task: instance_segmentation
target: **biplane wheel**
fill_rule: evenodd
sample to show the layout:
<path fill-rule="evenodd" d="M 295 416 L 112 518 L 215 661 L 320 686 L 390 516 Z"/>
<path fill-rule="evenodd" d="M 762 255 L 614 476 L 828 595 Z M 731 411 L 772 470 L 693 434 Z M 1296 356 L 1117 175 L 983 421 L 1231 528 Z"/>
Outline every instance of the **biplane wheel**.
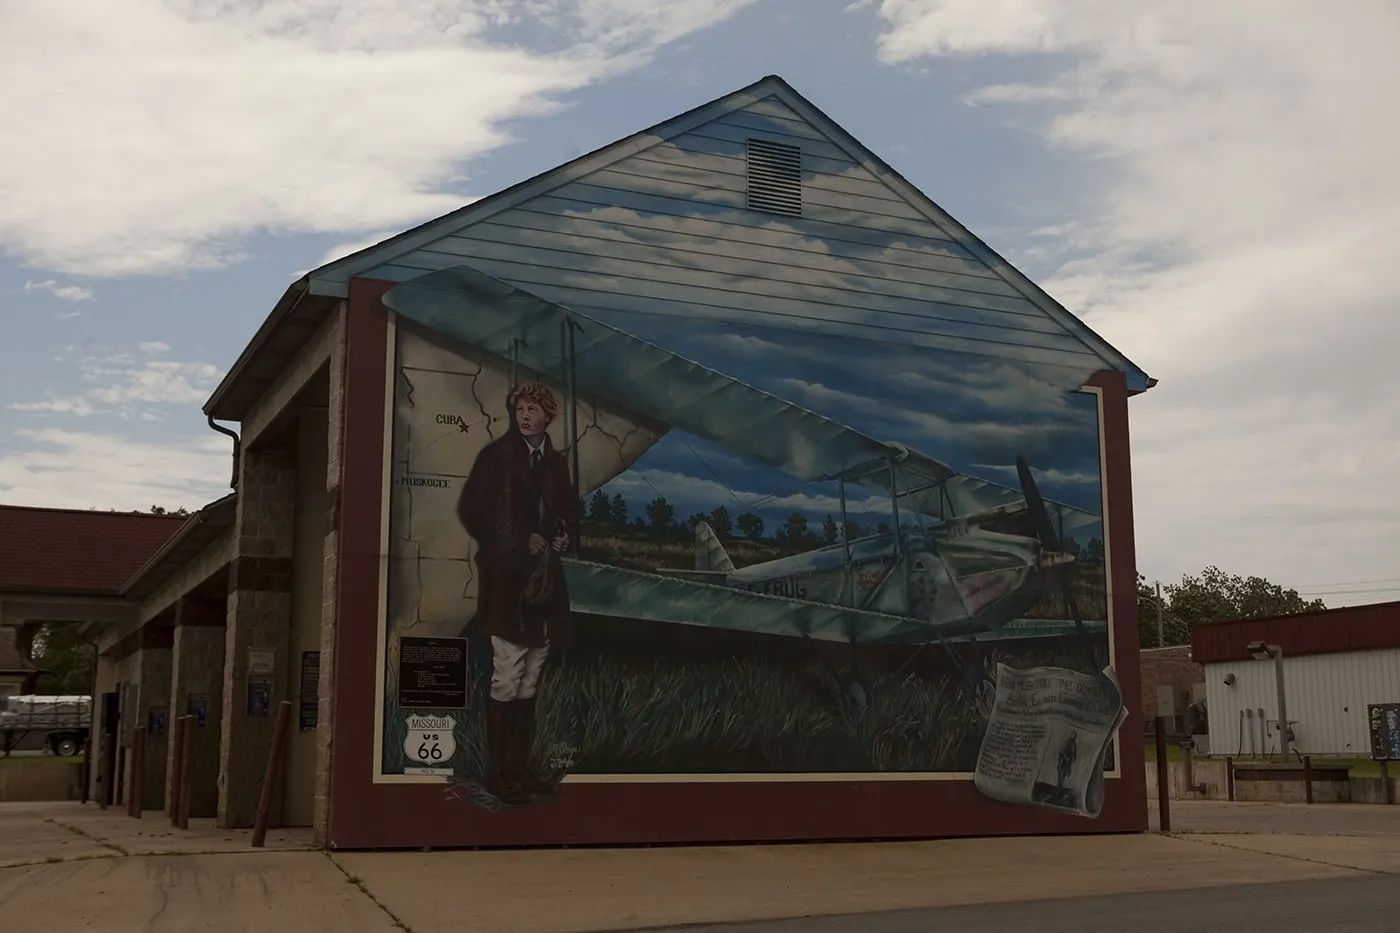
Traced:
<path fill-rule="evenodd" d="M 857 714 L 863 714 L 868 711 L 871 705 L 871 692 L 868 686 L 859 678 L 848 678 L 844 686 L 842 693 L 843 700 L 848 709 Z"/>

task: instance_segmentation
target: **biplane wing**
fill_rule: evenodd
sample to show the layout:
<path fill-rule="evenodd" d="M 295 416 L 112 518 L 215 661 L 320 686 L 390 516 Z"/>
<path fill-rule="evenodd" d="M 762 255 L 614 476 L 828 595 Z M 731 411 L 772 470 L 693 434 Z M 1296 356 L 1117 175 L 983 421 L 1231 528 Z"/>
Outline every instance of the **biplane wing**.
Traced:
<path fill-rule="evenodd" d="M 898 444 L 884 442 L 609 325 L 466 266 L 456 266 L 394 286 L 382 299 L 395 313 L 439 333 L 507 359 L 558 382 L 607 399 L 633 413 L 701 437 L 808 482 L 843 480 L 904 497 L 912 510 L 944 520 L 1023 503 L 1021 490 L 961 474 L 942 462 Z M 1099 521 L 1099 516 L 1071 506 L 1046 501 L 1067 529 Z"/>
<path fill-rule="evenodd" d="M 627 618 L 650 622 L 677 624 L 842 643 L 907 644 L 939 640 L 946 634 L 959 634 L 957 624 L 935 626 L 913 618 L 737 589 L 722 585 L 568 558 L 564 562 L 571 612 L 587 615 L 613 616 L 625 605 Z"/>
<path fill-rule="evenodd" d="M 732 588 L 716 583 L 708 583 L 570 558 L 563 560 L 573 613 L 606 617 L 617 615 L 622 606 L 628 619 L 761 634 L 806 638 L 822 642 L 898 645 L 1029 639 L 1070 637 L 1077 633 L 1073 620 L 1008 619 L 989 632 L 984 620 L 956 619 L 935 623 L 908 617 Z M 1107 623 L 1091 621 L 1084 624 L 1091 631 L 1104 631 Z"/>

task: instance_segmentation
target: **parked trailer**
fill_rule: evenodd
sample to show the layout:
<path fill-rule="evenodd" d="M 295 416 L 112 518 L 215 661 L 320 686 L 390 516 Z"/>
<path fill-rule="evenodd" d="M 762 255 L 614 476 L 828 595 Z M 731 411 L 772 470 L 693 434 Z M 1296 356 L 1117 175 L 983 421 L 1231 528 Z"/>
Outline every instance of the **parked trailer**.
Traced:
<path fill-rule="evenodd" d="M 32 734 L 41 736 L 44 750 L 60 756 L 72 756 L 81 753 L 88 740 L 91 717 L 91 696 L 61 696 L 21 695 L 9 697 L 0 715 L 0 754 L 8 755 Z"/>

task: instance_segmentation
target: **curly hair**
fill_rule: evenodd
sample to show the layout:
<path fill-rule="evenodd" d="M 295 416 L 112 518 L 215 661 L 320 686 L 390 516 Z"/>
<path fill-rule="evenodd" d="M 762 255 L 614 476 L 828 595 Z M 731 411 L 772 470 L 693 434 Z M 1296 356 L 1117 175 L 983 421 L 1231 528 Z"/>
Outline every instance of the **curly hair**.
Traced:
<path fill-rule="evenodd" d="M 524 400 L 535 403 L 552 419 L 558 415 L 558 404 L 552 391 L 547 387 L 539 383 L 527 383 L 519 386 L 510 393 L 507 400 L 508 408 L 512 413 L 519 401 Z"/>

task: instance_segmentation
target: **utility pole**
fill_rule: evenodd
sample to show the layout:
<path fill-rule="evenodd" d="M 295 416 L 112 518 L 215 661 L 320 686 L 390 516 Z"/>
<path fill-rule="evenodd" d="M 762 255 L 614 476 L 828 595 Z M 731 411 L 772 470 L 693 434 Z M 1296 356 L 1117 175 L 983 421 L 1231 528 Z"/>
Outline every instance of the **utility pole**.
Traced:
<path fill-rule="evenodd" d="M 1156 605 L 1157 619 L 1158 647 L 1164 647 L 1164 631 L 1163 608 L 1161 592 L 1161 584 L 1157 581 L 1156 588 Z"/>

